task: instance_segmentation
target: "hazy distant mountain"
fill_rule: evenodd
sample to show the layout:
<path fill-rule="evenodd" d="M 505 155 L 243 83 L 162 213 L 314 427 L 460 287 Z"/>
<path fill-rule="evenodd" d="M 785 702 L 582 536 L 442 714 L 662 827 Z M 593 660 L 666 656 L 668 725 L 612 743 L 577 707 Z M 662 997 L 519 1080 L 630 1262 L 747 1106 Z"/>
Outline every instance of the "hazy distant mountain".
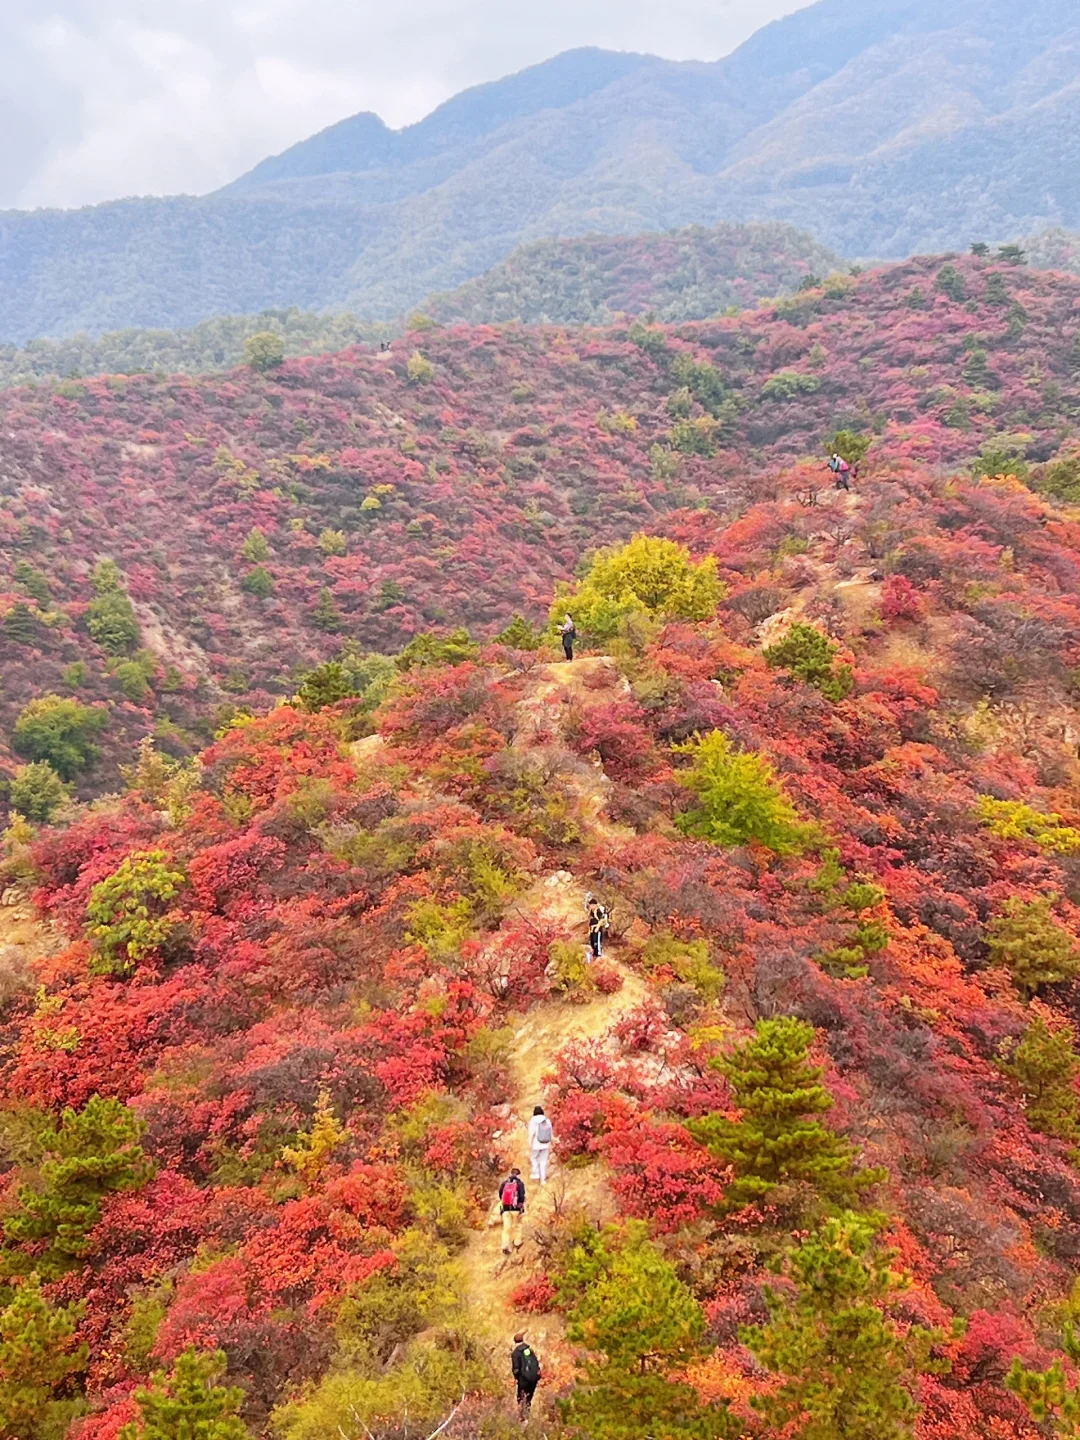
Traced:
<path fill-rule="evenodd" d="M 190 325 L 210 315 L 285 306 L 351 307 L 363 316 L 386 317 L 487 270 L 520 244 L 545 237 L 658 230 L 725 219 L 783 220 L 800 225 L 842 253 L 892 256 L 1033 232 L 1052 224 L 1080 227 L 1080 18 L 1074 5 L 1040 0 L 824 0 L 765 28 L 723 62 L 679 64 L 638 56 L 579 50 L 456 97 L 417 125 L 393 133 L 371 114 L 354 117 L 273 158 L 212 197 L 119 202 L 78 211 L 0 214 L 0 338 L 134 325 Z"/>

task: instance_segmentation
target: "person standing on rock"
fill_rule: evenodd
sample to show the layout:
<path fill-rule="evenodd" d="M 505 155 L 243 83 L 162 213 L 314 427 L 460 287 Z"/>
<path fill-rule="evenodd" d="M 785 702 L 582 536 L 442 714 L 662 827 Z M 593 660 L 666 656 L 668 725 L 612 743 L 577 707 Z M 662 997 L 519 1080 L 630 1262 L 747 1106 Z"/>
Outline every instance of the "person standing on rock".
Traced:
<path fill-rule="evenodd" d="M 523 1243 L 522 1232 L 526 1198 L 525 1186 L 520 1176 L 520 1170 L 515 1166 L 501 1185 L 499 1191 L 502 1222 L 502 1254 L 509 1255 L 512 1248 L 519 1251 Z"/>
<path fill-rule="evenodd" d="M 531 1178 L 544 1187 L 547 1182 L 548 1170 L 553 1134 L 552 1125 L 542 1106 L 536 1105 L 528 1126 L 531 1167 Z"/>
<path fill-rule="evenodd" d="M 567 613 L 560 628 L 560 633 L 566 661 L 572 661 L 574 657 L 573 648 L 576 637 L 576 627 L 571 616 Z"/>
<path fill-rule="evenodd" d="M 514 1336 L 515 1346 L 511 1354 L 512 1375 L 516 1383 L 518 1409 L 523 1424 L 528 1421 L 535 1392 L 542 1374 L 539 1358 L 527 1341 L 523 1332 L 519 1332 Z"/>

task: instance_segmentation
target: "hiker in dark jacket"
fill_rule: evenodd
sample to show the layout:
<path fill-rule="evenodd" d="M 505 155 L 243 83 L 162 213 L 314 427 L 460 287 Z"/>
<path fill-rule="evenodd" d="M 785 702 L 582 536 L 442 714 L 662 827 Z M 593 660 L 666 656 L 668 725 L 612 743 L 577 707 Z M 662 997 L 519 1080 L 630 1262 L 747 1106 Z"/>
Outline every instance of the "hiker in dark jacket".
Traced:
<path fill-rule="evenodd" d="M 566 661 L 573 661 L 573 648 L 576 637 L 576 629 L 572 617 L 567 613 L 560 628 L 560 633 Z"/>
<path fill-rule="evenodd" d="M 592 959 L 597 960 L 601 958 L 604 938 L 610 928 L 610 918 L 606 907 L 591 894 L 586 897 L 589 942 Z"/>
<path fill-rule="evenodd" d="M 502 1254 L 509 1255 L 512 1247 L 516 1250 L 522 1247 L 522 1229 L 526 1198 L 525 1185 L 521 1178 L 519 1169 L 515 1166 L 499 1187 L 500 1207 L 502 1218 Z"/>
<path fill-rule="evenodd" d="M 519 1332 L 515 1337 L 515 1346 L 511 1355 L 512 1374 L 517 1386 L 517 1401 L 520 1415 L 523 1422 L 528 1420 L 535 1391 L 542 1375 L 539 1357 L 527 1342 L 523 1333 Z"/>

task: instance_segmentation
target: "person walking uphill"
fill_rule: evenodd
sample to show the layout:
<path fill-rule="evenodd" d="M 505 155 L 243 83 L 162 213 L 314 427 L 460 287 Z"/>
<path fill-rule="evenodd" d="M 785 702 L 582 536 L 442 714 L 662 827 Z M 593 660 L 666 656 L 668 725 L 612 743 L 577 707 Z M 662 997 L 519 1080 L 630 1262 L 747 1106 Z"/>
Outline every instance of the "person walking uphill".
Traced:
<path fill-rule="evenodd" d="M 566 661 L 572 661 L 574 657 L 573 648 L 576 637 L 576 628 L 572 617 L 567 613 L 560 628 L 560 633 Z"/>
<path fill-rule="evenodd" d="M 531 1166 L 531 1178 L 538 1181 L 541 1186 L 546 1186 L 553 1134 L 552 1126 L 542 1106 L 537 1105 L 529 1122 L 528 1132 Z"/>
<path fill-rule="evenodd" d="M 514 1166 L 507 1178 L 502 1183 L 499 1190 L 502 1221 L 502 1253 L 509 1256 L 512 1246 L 516 1251 L 522 1247 L 522 1229 L 526 1198 L 525 1184 L 520 1177 L 520 1170 Z"/>
<path fill-rule="evenodd" d="M 518 1409 L 523 1422 L 527 1422 L 536 1389 L 542 1375 L 540 1361 L 536 1353 L 526 1341 L 524 1333 L 520 1332 L 514 1336 L 515 1346 L 511 1354 L 511 1364 L 512 1374 L 516 1383 Z"/>

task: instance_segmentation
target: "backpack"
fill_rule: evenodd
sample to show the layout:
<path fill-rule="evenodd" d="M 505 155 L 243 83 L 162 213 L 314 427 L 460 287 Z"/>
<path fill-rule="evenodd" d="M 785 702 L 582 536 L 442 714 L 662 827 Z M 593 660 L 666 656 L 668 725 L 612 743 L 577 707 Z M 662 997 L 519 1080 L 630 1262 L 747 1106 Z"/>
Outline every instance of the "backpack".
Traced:
<path fill-rule="evenodd" d="M 537 1354 L 527 1345 L 521 1352 L 520 1363 L 520 1380 L 529 1384 L 534 1384 L 540 1379 L 540 1366 Z"/>
<path fill-rule="evenodd" d="M 536 1140 L 538 1144 L 546 1145 L 551 1143 L 553 1136 L 552 1127 L 548 1117 L 542 1116 L 536 1130 Z"/>
<path fill-rule="evenodd" d="M 519 1202 L 519 1193 L 517 1180 L 510 1178 L 504 1182 L 501 1192 L 501 1204 L 504 1209 L 517 1209 Z"/>

